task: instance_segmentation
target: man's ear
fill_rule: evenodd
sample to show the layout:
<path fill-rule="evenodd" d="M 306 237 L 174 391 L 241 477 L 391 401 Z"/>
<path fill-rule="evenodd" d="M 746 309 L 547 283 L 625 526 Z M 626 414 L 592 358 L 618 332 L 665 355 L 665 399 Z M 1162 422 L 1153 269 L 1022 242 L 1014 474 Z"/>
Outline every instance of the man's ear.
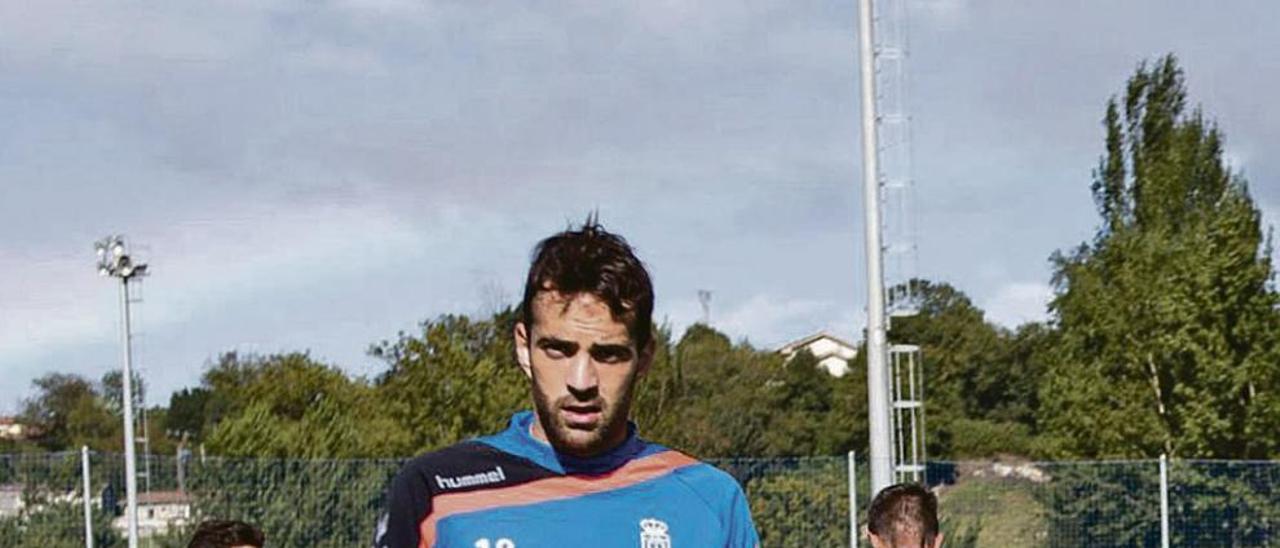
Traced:
<path fill-rule="evenodd" d="M 517 321 L 515 325 L 513 332 L 515 344 L 515 349 L 516 359 L 520 367 L 527 377 L 531 378 L 532 374 L 531 367 L 531 361 L 528 330 L 523 322 Z"/>
<path fill-rule="evenodd" d="M 887 546 L 882 539 L 870 531 L 868 526 L 863 526 L 862 530 L 863 536 L 873 548 L 886 548 Z"/>

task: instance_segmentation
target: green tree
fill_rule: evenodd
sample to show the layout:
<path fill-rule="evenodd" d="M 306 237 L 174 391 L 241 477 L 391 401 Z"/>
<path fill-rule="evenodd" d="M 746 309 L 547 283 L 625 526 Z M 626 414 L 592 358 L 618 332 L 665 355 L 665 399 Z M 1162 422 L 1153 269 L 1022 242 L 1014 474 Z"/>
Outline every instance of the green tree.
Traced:
<path fill-rule="evenodd" d="M 827 455 L 842 455 L 852 450 L 862 453 L 868 450 L 868 400 L 864 343 L 859 345 L 858 355 L 849 362 L 849 370 L 844 376 L 830 380 L 832 387 L 832 408 L 825 420 L 826 424 L 822 430 L 818 445 L 818 454 Z"/>
<path fill-rule="evenodd" d="M 207 448 L 217 455 L 316 458 L 342 458 L 388 456 L 404 450 L 408 438 L 392 418 L 381 412 L 374 389 L 362 379 L 350 379 L 336 367 L 316 362 L 305 354 L 294 353 L 257 358 L 223 357 L 218 366 L 206 372 L 205 381 L 212 401 L 220 402 L 222 416 L 207 438 Z M 225 385 L 228 379 L 235 379 L 236 385 Z"/>
<path fill-rule="evenodd" d="M 436 320 L 423 322 L 420 336 L 401 333 L 395 342 L 384 341 L 370 349 L 371 354 L 387 361 L 389 368 L 376 382 L 380 412 L 394 420 L 408 437 L 402 455 L 412 455 L 448 445 L 469 437 L 493 433 L 503 428 L 508 417 L 514 412 L 531 406 L 527 380 L 514 362 L 513 331 L 515 316 L 513 310 L 506 310 L 487 320 L 474 321 L 465 316 L 444 316 Z"/>
<path fill-rule="evenodd" d="M 1061 456 L 1098 457 L 1150 457 L 1163 453 L 1185 457 L 1270 458 L 1280 453 L 1280 353 L 1280 320 L 1275 307 L 1280 301 L 1268 284 L 1273 280 L 1270 246 L 1261 229 L 1259 215 L 1243 178 L 1223 163 L 1221 132 L 1197 110 L 1187 111 L 1184 75 L 1171 55 L 1151 65 L 1142 64 L 1129 81 L 1122 100 L 1109 100 L 1105 114 L 1106 150 L 1095 173 L 1092 189 L 1102 223 L 1092 241 L 1054 257 L 1056 296 L 1050 307 L 1058 329 L 1055 359 L 1040 392 L 1040 424 L 1062 442 L 1055 452 Z"/>
<path fill-rule="evenodd" d="M 781 373 L 781 358 L 774 353 L 757 351 L 745 342 L 735 345 L 723 334 L 703 324 L 693 324 L 670 351 L 670 371 L 665 377 L 670 379 L 666 392 L 666 412 L 645 428 L 649 438 L 701 457 L 713 457 L 769 454 L 770 443 L 765 439 L 775 410 L 768 396 L 772 380 Z"/>
<path fill-rule="evenodd" d="M 123 413 L 123 371 L 113 369 L 102 376 L 100 383 L 101 389 L 101 395 L 108 409 L 113 413 L 119 415 Z M 145 396 L 147 388 L 144 379 L 134 371 L 131 388 L 136 410 L 139 402 L 145 402 Z"/>
<path fill-rule="evenodd" d="M 200 387 L 182 389 L 173 393 L 170 398 L 166 423 L 166 429 L 175 435 L 180 437 L 184 432 L 193 441 L 198 442 L 203 439 L 207 408 L 211 393 L 209 389 Z"/>
<path fill-rule="evenodd" d="M 37 433 L 36 441 L 47 450 L 60 451 L 87 445 L 95 450 L 118 451 L 123 443 L 121 432 L 122 426 L 117 416 L 112 413 L 98 389 L 92 382 L 78 375 L 57 373 L 49 373 L 32 381 L 38 392 L 35 397 L 25 400 L 21 416 L 23 422 L 34 426 Z"/>
<path fill-rule="evenodd" d="M 1041 370 L 1034 359 L 1042 328 L 1023 326 L 1016 335 L 986 321 L 983 312 L 961 291 L 946 283 L 912 279 L 910 292 L 917 298 L 918 314 L 894 319 L 889 334 L 890 341 L 919 345 L 923 361 L 928 453 L 930 457 L 951 458 L 986 457 L 998 452 L 1029 452 L 1034 408 L 1039 404 L 1035 396 Z"/>
<path fill-rule="evenodd" d="M 673 414 L 679 414 L 678 408 L 680 381 L 673 354 L 670 325 L 664 324 L 655 328 L 652 336 L 654 343 L 654 354 L 648 372 L 640 379 L 632 410 L 632 420 L 638 424 L 643 436 L 650 437 L 658 424 Z"/>
<path fill-rule="evenodd" d="M 834 448 L 821 446 L 830 439 L 825 434 L 830 425 L 827 420 L 834 408 L 834 380 L 827 372 L 819 367 L 817 358 L 805 349 L 790 357 L 766 387 L 763 403 L 774 412 L 769 418 L 769 425 L 765 432 L 765 453 L 772 455 L 807 455 L 830 454 Z"/>
<path fill-rule="evenodd" d="M 147 448 L 154 454 L 171 454 L 175 448 L 174 442 L 166 433 L 167 409 L 160 406 L 144 407 L 143 403 L 146 399 L 147 387 L 145 380 L 135 371 L 131 388 L 134 400 L 135 432 L 137 437 L 147 436 L 148 441 Z M 112 370 L 102 376 L 100 383 L 101 400 L 116 421 L 121 421 L 123 416 L 123 373 L 119 370 Z M 144 423 L 148 432 L 143 433 L 141 429 Z"/>

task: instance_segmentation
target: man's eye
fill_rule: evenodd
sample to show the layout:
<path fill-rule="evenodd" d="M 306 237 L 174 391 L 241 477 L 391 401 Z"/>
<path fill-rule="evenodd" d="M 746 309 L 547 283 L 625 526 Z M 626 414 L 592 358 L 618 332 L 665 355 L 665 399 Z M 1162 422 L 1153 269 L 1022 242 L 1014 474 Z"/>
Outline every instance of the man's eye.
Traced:
<path fill-rule="evenodd" d="M 547 347 L 543 349 L 547 356 L 554 359 L 561 359 L 567 356 L 561 349 L 553 347 Z"/>

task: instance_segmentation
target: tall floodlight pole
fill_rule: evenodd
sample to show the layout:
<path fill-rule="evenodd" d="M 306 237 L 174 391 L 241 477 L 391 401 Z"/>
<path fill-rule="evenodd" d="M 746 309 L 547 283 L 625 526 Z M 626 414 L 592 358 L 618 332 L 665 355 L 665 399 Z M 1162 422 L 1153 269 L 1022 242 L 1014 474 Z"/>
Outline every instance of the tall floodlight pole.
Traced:
<path fill-rule="evenodd" d="M 125 459 L 126 469 L 126 517 L 128 525 L 128 548 L 138 548 L 138 528 L 136 459 L 134 443 L 133 404 L 129 299 L 129 280 L 146 275 L 147 268 L 146 264 L 135 264 L 129 255 L 122 236 L 110 236 L 95 244 L 99 262 L 99 274 L 120 279 L 120 291 L 122 326 L 123 362 L 122 387 Z"/>
<path fill-rule="evenodd" d="M 880 210 L 876 123 L 874 49 L 872 0 L 859 0 L 859 12 L 863 182 L 867 290 L 867 373 L 871 484 L 873 494 L 892 484 L 893 466 L 892 460 L 887 365 L 887 338 L 885 321 Z"/>

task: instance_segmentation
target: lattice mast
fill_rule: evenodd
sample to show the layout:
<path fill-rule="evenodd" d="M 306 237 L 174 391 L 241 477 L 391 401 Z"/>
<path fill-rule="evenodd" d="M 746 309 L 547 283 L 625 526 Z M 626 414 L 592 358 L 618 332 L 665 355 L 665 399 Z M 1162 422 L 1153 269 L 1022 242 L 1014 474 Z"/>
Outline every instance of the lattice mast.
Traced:
<path fill-rule="evenodd" d="M 893 318 L 918 314 L 918 302 L 915 283 L 917 268 L 917 239 L 914 209 L 914 182 L 912 168 L 911 127 L 909 111 L 907 62 L 909 57 L 907 0 L 875 0 L 875 74 L 876 82 L 878 181 L 881 192 L 887 316 L 885 322 L 887 327 Z M 919 347 L 911 344 L 890 344 L 888 353 L 895 481 L 923 481 L 925 459 L 923 371 Z"/>
<path fill-rule="evenodd" d="M 907 13 L 905 0 L 859 0 L 859 25 L 861 50 L 864 204 L 867 254 L 868 308 L 867 346 L 869 423 L 872 488 L 877 491 L 894 481 L 922 480 L 924 460 L 923 374 L 918 346 L 888 344 L 887 332 L 892 317 L 916 314 L 917 301 L 911 281 L 915 278 L 916 256 L 915 222 L 912 211 L 911 136 L 907 104 Z"/>

